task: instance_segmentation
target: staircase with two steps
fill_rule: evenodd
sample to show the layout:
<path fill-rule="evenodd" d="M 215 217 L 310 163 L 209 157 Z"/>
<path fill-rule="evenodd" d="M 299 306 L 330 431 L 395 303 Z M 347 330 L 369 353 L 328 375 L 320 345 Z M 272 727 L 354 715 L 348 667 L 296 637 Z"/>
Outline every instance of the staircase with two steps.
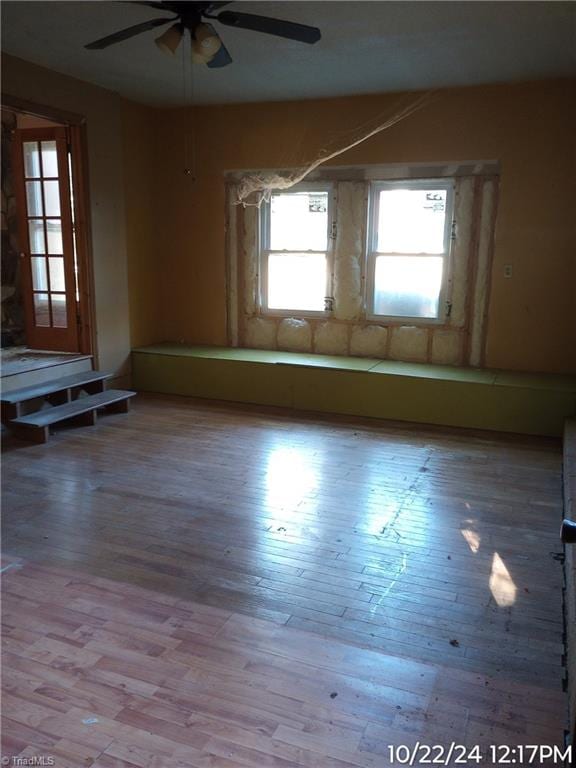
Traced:
<path fill-rule="evenodd" d="M 95 425 L 99 411 L 119 412 L 126 413 L 129 409 L 129 401 L 136 393 L 128 390 L 106 389 L 106 382 L 113 374 L 97 371 L 85 371 L 4 392 L 0 395 L 1 416 L 2 424 L 18 437 L 35 443 L 44 443 L 48 440 L 51 426 L 63 422 L 73 422 L 79 425 Z"/>

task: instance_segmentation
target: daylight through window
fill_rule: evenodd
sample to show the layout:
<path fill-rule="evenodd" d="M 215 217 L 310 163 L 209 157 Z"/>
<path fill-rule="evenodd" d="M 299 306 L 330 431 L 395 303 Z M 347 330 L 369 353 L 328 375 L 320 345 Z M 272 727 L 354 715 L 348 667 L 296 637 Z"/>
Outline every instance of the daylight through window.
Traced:
<path fill-rule="evenodd" d="M 323 312 L 325 308 L 325 298 L 328 294 L 329 264 L 329 228 L 331 220 L 331 190 L 326 187 L 316 187 L 287 192 L 272 193 L 270 201 L 262 208 L 261 255 L 261 302 L 264 310 L 285 311 Z"/>
<path fill-rule="evenodd" d="M 437 320 L 443 316 L 444 308 L 442 302 L 448 277 L 448 261 L 452 215 L 452 184 L 433 182 L 379 182 L 372 185 L 372 197 L 368 262 L 369 286 L 367 300 L 369 314 L 377 317 Z"/>

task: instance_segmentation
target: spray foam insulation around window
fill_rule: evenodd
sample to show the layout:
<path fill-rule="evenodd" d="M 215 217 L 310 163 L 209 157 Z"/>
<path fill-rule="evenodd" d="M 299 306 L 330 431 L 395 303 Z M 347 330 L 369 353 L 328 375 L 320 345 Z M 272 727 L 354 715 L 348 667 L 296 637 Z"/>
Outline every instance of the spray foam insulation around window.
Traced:
<path fill-rule="evenodd" d="M 356 320 L 360 315 L 362 307 L 362 266 L 365 230 L 365 212 L 366 184 L 361 182 L 339 182 L 338 187 L 337 218 L 337 228 L 338 234 L 335 245 L 334 262 L 334 318 L 341 320 Z"/>
<path fill-rule="evenodd" d="M 281 321 L 278 330 L 277 339 L 279 348 L 288 351 L 303 352 L 307 352 L 311 350 L 312 342 L 312 333 L 310 325 L 307 321 L 293 318 L 288 318 Z"/>
<path fill-rule="evenodd" d="M 454 365 L 471 364 L 477 366 L 482 364 L 490 275 L 490 264 L 498 182 L 493 163 L 437 164 L 433 169 L 407 166 L 379 169 L 379 178 L 419 178 L 423 173 L 436 178 L 454 178 L 456 235 L 453 245 L 449 301 L 452 309 L 441 326 L 416 327 L 408 324 L 379 322 L 366 318 L 363 303 L 367 205 L 369 182 L 342 178 L 335 182 L 337 235 L 334 243 L 333 280 L 333 310 L 327 318 L 299 317 L 297 312 L 287 318 L 263 315 L 259 307 L 259 209 L 257 205 L 237 206 L 241 181 L 237 175 L 228 186 L 229 211 L 234 211 L 228 255 L 235 267 L 228 272 L 237 278 L 228 296 L 228 310 L 232 331 L 229 342 L 255 348 L 361 356 Z"/>

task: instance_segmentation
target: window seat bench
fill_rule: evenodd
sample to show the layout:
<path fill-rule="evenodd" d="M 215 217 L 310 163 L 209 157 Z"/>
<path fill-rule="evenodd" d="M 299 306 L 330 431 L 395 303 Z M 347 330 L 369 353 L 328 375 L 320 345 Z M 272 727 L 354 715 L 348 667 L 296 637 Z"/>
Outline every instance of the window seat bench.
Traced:
<path fill-rule="evenodd" d="M 346 357 L 248 349 L 183 345 L 172 343 L 163 343 L 132 350 L 133 385 L 136 390 L 332 413 L 450 426 L 549 436 L 561 436 L 565 419 L 576 416 L 576 377 L 410 363 L 368 358 Z"/>

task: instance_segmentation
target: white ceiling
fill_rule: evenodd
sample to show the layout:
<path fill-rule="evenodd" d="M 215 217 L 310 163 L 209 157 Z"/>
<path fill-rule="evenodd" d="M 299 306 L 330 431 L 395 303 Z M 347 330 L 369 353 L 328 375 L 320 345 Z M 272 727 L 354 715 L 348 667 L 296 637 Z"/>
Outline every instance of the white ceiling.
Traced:
<path fill-rule="evenodd" d="M 211 70 L 203 66 L 194 65 L 194 102 L 203 103 L 286 100 L 442 87 L 576 75 L 576 2 L 423 2 L 299 1 L 254 2 L 241 0 L 228 8 L 273 16 L 320 27 L 323 39 L 313 46 L 215 24 L 235 62 L 226 68 Z M 98 0 L 44 1 L 6 0 L 2 2 L 2 47 L 5 52 L 120 93 L 125 97 L 147 104 L 165 106 L 183 104 L 183 56 L 170 57 L 161 53 L 152 41 L 165 28 L 146 33 L 102 51 L 86 51 L 86 43 L 141 21 L 161 17 L 164 13 L 142 6 Z"/>

